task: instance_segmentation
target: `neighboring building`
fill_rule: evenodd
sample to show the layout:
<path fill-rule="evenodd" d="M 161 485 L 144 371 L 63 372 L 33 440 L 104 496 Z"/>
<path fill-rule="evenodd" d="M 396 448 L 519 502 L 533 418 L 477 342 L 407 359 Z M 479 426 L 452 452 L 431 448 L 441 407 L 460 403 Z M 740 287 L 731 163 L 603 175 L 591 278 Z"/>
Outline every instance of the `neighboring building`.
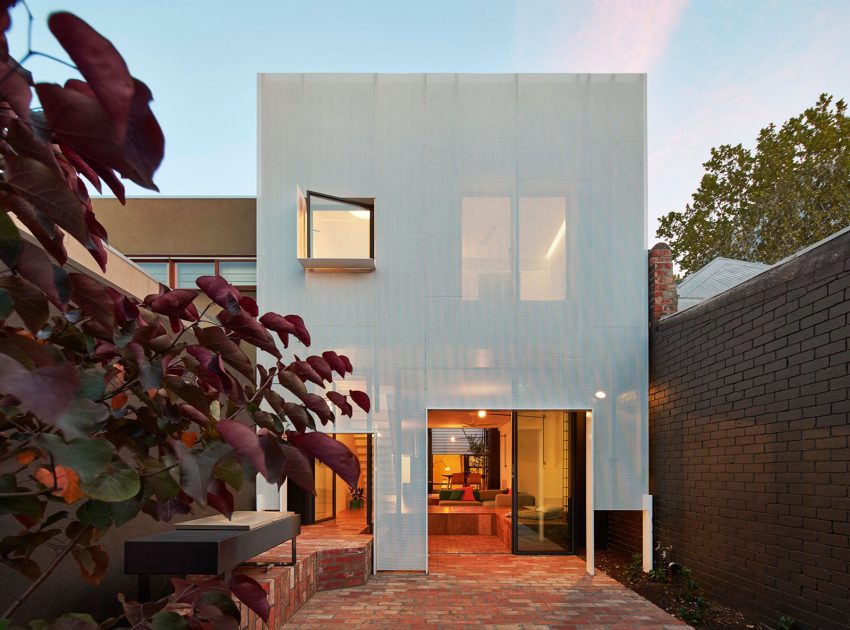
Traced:
<path fill-rule="evenodd" d="M 850 368 L 850 230 L 844 230 L 774 264 L 771 268 L 678 314 L 662 310 L 650 330 L 650 398 L 651 486 L 655 500 L 655 532 L 661 557 L 691 568 L 701 591 L 772 626 L 782 617 L 795 619 L 794 628 L 850 628 Z M 609 545 L 637 552 L 638 521 L 609 521 Z M 661 294 L 665 284 L 671 285 L 669 248 L 659 243 L 650 257 L 650 271 Z"/>
<path fill-rule="evenodd" d="M 688 275 L 677 285 L 678 301 L 678 309 L 683 310 L 730 289 L 735 286 L 744 282 L 770 268 L 772 266 L 762 263 L 737 260 L 721 257 L 717 257 L 700 269 Z"/>
<path fill-rule="evenodd" d="M 220 274 L 249 295 L 253 295 L 256 285 L 256 201 L 254 197 L 156 197 L 129 197 L 124 206 L 114 198 L 94 198 L 93 204 L 96 215 L 108 231 L 110 243 L 156 280 L 173 288 L 196 288 L 195 278 L 202 275 Z"/>
<path fill-rule="evenodd" d="M 516 463 L 534 469 L 539 501 L 548 501 L 547 456 L 552 446 L 545 417 L 578 417 L 579 431 L 559 430 L 567 462 L 559 458 L 557 512 L 589 539 L 588 567 L 592 570 L 592 521 L 594 511 L 651 509 L 648 491 L 647 414 L 646 75 L 263 74 L 259 76 L 259 177 L 257 207 L 258 296 L 261 310 L 300 313 L 312 332 L 314 352 L 330 349 L 349 355 L 356 371 L 337 387 L 361 389 L 371 394 L 372 413 L 337 419 L 336 431 L 374 436 L 376 569 L 427 571 L 429 444 L 429 411 L 496 410 L 512 422 L 510 456 L 515 490 L 524 491 Z M 258 503 L 261 508 L 287 504 L 274 488 L 260 483 Z M 517 428 L 528 409 L 544 419 L 538 428 Z M 543 538 L 549 506 L 541 503 L 538 532 Z"/>

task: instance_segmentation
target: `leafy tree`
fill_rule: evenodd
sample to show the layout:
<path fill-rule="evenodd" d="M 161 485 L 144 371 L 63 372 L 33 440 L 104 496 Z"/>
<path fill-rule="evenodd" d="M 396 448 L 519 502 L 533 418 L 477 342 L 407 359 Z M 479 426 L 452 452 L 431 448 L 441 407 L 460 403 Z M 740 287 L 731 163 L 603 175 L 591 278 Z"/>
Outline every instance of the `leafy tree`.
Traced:
<path fill-rule="evenodd" d="M 5 532 L 20 526 L 20 532 L 0 539 L 0 563 L 32 579 L 32 585 L 0 617 L 9 618 L 65 556 L 73 556 L 84 579 L 97 585 L 110 562 L 100 540 L 106 532 L 144 514 L 163 522 L 206 505 L 229 517 L 234 510 L 234 493 L 258 472 L 278 486 L 286 479 L 314 493 L 310 456 L 320 459 L 355 487 L 360 471 L 356 455 L 315 427 L 336 420 L 328 401 L 346 415 L 353 415 L 349 397 L 327 388 L 353 371 L 348 358 L 333 351 L 285 360 L 272 332 L 286 350 L 292 338 L 307 348 L 312 340 L 303 320 L 296 315 L 259 314 L 256 303 L 216 275 L 198 278 L 198 290 L 164 288 L 140 302 L 66 266 L 65 234 L 81 242 L 104 269 L 106 232 L 92 210 L 87 186 L 107 186 L 123 201 L 122 177 L 154 190 L 153 176 L 164 155 L 164 136 L 149 106 L 151 91 L 131 74 L 114 46 L 78 17 L 64 12 L 50 15 L 49 27 L 84 79 L 70 79 L 63 85 L 33 82 L 31 74 L 9 55 L 5 37 L 13 1 L 0 1 L 0 161 L 0 506 Z M 244 575 L 223 583 L 216 579 L 194 585 L 174 580 L 175 592 L 165 600 L 144 606 L 122 600 L 126 620 L 132 627 L 232 627 L 238 617 L 231 593 L 267 619 L 269 606 L 260 585 Z M 252 364 L 240 345 L 250 344 L 275 357 L 271 369 Z M 53 627 L 96 628 L 94 621 L 83 615 L 64 616 Z M 364 392 L 350 391 L 350 400 L 368 412 L 370 399 Z M 212 301 L 201 313 L 194 304 L 201 291 Z M 30 110 L 33 88 L 43 109 Z M 51 548 L 56 552 L 50 561 L 39 563 Z"/>
<path fill-rule="evenodd" d="M 814 106 L 777 128 L 773 123 L 760 131 L 754 152 L 739 145 L 725 145 L 711 149 L 711 157 L 704 165 L 706 171 L 691 203 L 681 212 L 671 212 L 661 218 L 657 236 L 667 241 L 679 266 L 685 273 L 697 270 L 718 256 L 768 263 L 773 263 L 850 225 L 850 123 L 845 102 L 823 93 Z"/>

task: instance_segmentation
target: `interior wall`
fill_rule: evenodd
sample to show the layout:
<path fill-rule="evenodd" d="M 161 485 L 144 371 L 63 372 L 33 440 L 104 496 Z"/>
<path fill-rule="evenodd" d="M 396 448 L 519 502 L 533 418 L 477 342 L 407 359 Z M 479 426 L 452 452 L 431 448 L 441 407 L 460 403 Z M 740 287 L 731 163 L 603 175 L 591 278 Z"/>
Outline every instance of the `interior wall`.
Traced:
<path fill-rule="evenodd" d="M 435 489 L 443 486 L 445 479 L 442 475 L 455 473 L 463 471 L 462 455 L 450 454 L 442 454 L 434 453 L 432 466 L 434 485 Z M 449 470 L 444 469 L 448 466 Z"/>
<path fill-rule="evenodd" d="M 500 476 L 501 480 L 500 485 L 501 489 L 510 488 L 512 483 L 512 445 L 513 441 L 512 430 L 512 422 L 509 422 L 500 428 L 500 440 L 503 444 L 502 449 L 502 457 L 500 469 L 501 473 Z"/>
<path fill-rule="evenodd" d="M 349 485 L 338 476 L 336 478 L 336 508 L 338 513 L 348 509 L 348 504 L 349 496 L 348 497 Z M 354 435 L 348 434 L 336 434 L 336 439 L 347 446 L 351 451 L 356 452 L 355 440 Z M 365 484 L 366 480 L 361 478 L 359 485 L 365 488 Z"/>

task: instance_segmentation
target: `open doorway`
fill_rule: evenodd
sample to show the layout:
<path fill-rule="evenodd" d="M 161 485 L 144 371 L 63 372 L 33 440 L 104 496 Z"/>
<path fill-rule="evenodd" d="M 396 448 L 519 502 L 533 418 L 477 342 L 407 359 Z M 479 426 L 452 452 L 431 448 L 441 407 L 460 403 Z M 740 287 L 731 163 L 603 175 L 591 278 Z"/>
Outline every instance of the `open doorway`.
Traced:
<path fill-rule="evenodd" d="M 328 529 L 337 529 L 344 533 L 360 533 L 371 534 L 373 527 L 373 449 L 372 433 L 344 434 L 329 434 L 335 439 L 343 443 L 353 452 L 357 454 L 360 464 L 360 475 L 357 488 L 352 488 L 327 466 L 314 458 L 311 462 L 314 472 L 316 494 L 312 495 L 295 484 L 287 484 L 287 508 L 301 515 L 302 526 L 319 525 Z"/>
<path fill-rule="evenodd" d="M 572 554 L 582 545 L 585 501 L 585 411 L 549 410 L 433 410 L 428 412 L 428 534 L 429 554 L 459 553 Z"/>
<path fill-rule="evenodd" d="M 509 410 L 433 410 L 428 412 L 428 554 L 511 554 L 511 497 L 508 491 L 511 483 L 511 455 L 510 438 L 512 415 Z"/>

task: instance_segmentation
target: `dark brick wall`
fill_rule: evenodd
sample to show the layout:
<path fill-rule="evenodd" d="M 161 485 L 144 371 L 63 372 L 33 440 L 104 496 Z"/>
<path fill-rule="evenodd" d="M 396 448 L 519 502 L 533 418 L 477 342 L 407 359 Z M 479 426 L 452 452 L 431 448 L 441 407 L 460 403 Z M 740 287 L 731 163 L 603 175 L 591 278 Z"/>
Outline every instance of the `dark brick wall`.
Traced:
<path fill-rule="evenodd" d="M 700 586 L 722 601 L 754 613 L 775 626 L 781 614 L 798 619 L 802 627 L 850 628 L 850 451 L 848 447 L 850 399 L 848 312 L 850 308 L 850 233 L 846 233 L 723 294 L 655 324 L 650 337 L 650 473 L 654 506 L 656 542 L 673 547 L 673 558 L 691 568 Z"/>
<path fill-rule="evenodd" d="M 642 511 L 607 511 L 607 526 L 606 547 L 631 556 L 642 552 Z"/>

